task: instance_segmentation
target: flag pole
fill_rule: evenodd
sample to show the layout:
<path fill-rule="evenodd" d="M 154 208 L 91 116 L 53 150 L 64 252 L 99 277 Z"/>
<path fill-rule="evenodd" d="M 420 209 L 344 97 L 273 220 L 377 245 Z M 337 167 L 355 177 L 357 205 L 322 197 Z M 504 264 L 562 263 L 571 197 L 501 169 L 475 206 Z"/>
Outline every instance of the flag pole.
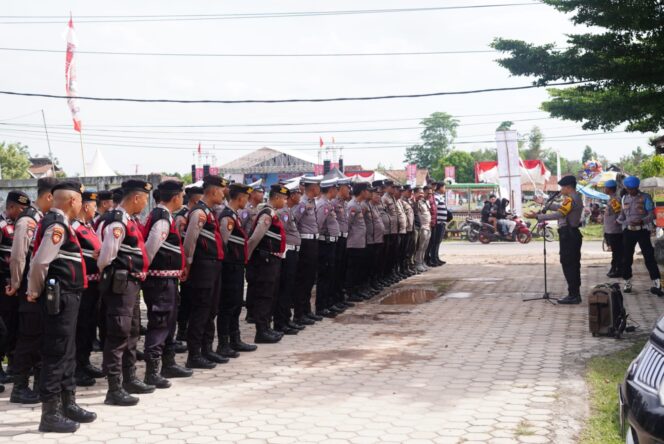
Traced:
<path fill-rule="evenodd" d="M 42 118 L 48 147 L 49 153 L 49 158 L 51 162 L 51 168 L 53 176 L 54 178 L 56 175 L 55 166 L 53 158 L 49 136 L 46 123 L 45 116 L 43 109 L 41 109 Z"/>
<path fill-rule="evenodd" d="M 81 154 L 83 165 L 83 177 L 87 176 L 86 167 L 85 157 L 83 144 L 82 135 L 82 131 L 79 131 L 79 136 L 80 144 Z"/>

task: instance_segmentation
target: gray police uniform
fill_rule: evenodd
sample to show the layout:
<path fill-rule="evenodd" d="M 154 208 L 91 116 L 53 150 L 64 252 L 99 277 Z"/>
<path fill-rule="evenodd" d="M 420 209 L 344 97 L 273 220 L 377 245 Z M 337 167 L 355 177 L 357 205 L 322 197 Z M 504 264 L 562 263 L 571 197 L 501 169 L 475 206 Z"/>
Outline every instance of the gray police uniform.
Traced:
<path fill-rule="evenodd" d="M 627 280 L 631 279 L 633 259 L 636 244 L 638 243 L 642 252 L 646 267 L 652 280 L 660 279 L 660 272 L 654 256 L 654 249 L 650 237 L 650 233 L 654 219 L 654 205 L 650 195 L 640 191 L 634 196 L 627 194 L 622 198 L 622 210 L 616 221 L 622 224 L 623 232 L 624 255 L 623 266 L 623 278 Z"/>
<path fill-rule="evenodd" d="M 287 326 L 291 320 L 292 314 L 291 309 L 293 305 L 293 297 L 301 240 L 297 225 L 293 216 L 293 207 L 284 206 L 283 208 L 277 211 L 278 216 L 283 224 L 286 236 L 286 249 L 282 263 L 280 278 L 279 290 L 273 314 L 274 324 L 275 328 Z"/>
<path fill-rule="evenodd" d="M 351 297 L 356 296 L 362 281 L 362 276 L 363 264 L 366 260 L 366 246 L 367 242 L 366 235 L 366 226 L 363 207 L 354 197 L 348 205 L 348 215 L 349 233 L 347 241 L 347 258 L 346 281 L 346 287 L 348 292 Z"/>
<path fill-rule="evenodd" d="M 312 289 L 316 280 L 318 253 L 318 226 L 316 216 L 315 202 L 306 196 L 302 196 L 300 203 L 295 207 L 293 207 L 293 215 L 297 224 L 301 239 L 301 246 L 296 277 L 295 288 L 294 315 L 296 321 L 306 315 L 311 313 L 311 304 L 310 302 Z"/>
<path fill-rule="evenodd" d="M 335 254 L 335 273 L 333 299 L 336 304 L 344 301 L 345 280 L 346 262 L 346 247 L 348 232 L 347 202 L 339 196 L 332 200 L 339 228 L 340 233 Z"/>
<path fill-rule="evenodd" d="M 335 276 L 335 258 L 336 244 L 340 235 L 340 231 L 333 202 L 328 199 L 324 194 L 316 202 L 316 216 L 319 230 L 318 247 L 318 272 L 316 288 L 316 314 L 321 315 L 326 315 L 325 311 L 334 305 L 333 296 L 333 284 Z"/>

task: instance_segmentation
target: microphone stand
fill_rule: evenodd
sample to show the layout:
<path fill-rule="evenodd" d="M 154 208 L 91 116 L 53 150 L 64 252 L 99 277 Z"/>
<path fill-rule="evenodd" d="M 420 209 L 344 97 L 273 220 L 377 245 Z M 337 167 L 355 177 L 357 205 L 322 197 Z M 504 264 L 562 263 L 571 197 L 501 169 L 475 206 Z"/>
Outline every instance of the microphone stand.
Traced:
<path fill-rule="evenodd" d="M 556 298 L 551 298 L 548 291 L 547 274 L 547 253 L 546 228 L 547 224 L 546 221 L 539 222 L 538 220 L 537 224 L 541 223 L 543 224 L 542 228 L 543 236 L 542 234 L 543 244 L 543 264 L 544 290 L 544 294 L 540 297 L 523 299 L 523 303 L 524 302 L 539 300 L 543 300 L 555 305 L 555 301 L 559 300 Z M 542 207 L 540 213 L 545 214 L 550 208 L 553 202 L 560 194 L 558 190 Z"/>

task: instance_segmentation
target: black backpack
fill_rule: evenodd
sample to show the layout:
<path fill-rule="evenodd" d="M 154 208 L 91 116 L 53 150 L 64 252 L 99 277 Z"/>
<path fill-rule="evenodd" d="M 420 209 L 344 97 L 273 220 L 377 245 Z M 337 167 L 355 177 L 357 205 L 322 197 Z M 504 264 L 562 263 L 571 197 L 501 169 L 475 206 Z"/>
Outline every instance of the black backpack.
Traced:
<path fill-rule="evenodd" d="M 624 307 L 622 292 L 618 283 L 607 283 L 594 286 L 590 292 L 589 297 L 589 323 L 590 331 L 593 336 L 607 336 L 619 339 L 626 328 L 628 315 Z"/>

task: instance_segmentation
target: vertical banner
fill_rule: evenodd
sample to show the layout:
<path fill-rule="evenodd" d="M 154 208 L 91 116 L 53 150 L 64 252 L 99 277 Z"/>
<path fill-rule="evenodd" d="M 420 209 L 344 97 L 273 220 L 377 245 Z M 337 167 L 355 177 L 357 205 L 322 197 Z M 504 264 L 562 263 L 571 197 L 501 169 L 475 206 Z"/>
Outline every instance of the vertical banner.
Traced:
<path fill-rule="evenodd" d="M 210 166 L 210 167 L 209 171 L 211 175 L 219 175 L 219 167 Z"/>
<path fill-rule="evenodd" d="M 509 130 L 509 131 L 496 131 L 498 171 L 499 182 L 501 197 L 509 199 L 512 210 L 517 214 L 522 215 L 521 175 L 519 154 L 518 149 L 518 135 L 516 131 Z"/>
<path fill-rule="evenodd" d="M 454 180 L 456 183 L 456 170 L 455 166 L 446 166 L 444 170 L 445 170 L 445 178 L 450 178 Z"/>
<path fill-rule="evenodd" d="M 321 164 L 315 164 L 314 167 L 314 175 L 318 176 L 323 174 L 323 165 Z"/>
<path fill-rule="evenodd" d="M 194 182 L 201 180 L 202 180 L 203 176 L 203 167 L 198 167 L 197 165 L 195 172 L 196 170 L 196 176 L 194 180 Z"/>
<path fill-rule="evenodd" d="M 78 91 L 75 53 L 77 45 L 77 40 L 74 29 L 72 17 L 70 15 L 67 31 L 67 42 L 65 68 L 66 94 L 68 96 L 67 103 L 70 109 L 73 118 L 74 130 L 80 133 L 81 131 L 81 121 L 79 115 L 79 109 L 77 97 Z"/>
<path fill-rule="evenodd" d="M 414 186 L 416 186 L 417 166 L 416 164 L 408 164 L 406 168 L 407 177 L 407 181 L 409 185 Z"/>

